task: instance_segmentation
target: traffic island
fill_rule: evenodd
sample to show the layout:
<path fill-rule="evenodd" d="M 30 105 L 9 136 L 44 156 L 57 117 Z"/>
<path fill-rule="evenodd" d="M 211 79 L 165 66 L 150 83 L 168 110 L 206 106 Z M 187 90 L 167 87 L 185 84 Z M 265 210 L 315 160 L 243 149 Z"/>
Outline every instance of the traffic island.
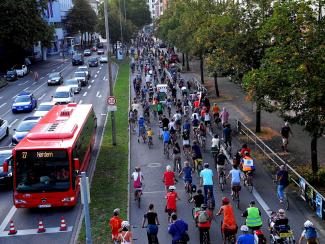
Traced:
<path fill-rule="evenodd" d="M 116 63 L 119 66 L 117 78 L 114 89 L 114 94 L 117 101 L 117 111 L 115 112 L 116 126 L 116 133 L 117 145 L 113 147 L 112 142 L 110 115 L 109 115 L 102 143 L 98 157 L 90 191 L 91 195 L 90 213 L 91 221 L 91 230 L 93 243 L 112 243 L 109 222 L 115 208 L 121 208 L 121 218 L 126 220 L 127 212 L 127 207 L 128 195 L 127 191 L 128 177 L 128 113 L 129 93 L 127 92 L 129 88 L 129 63 L 128 60 Z M 86 243 L 86 232 L 84 223 L 79 235 L 78 243 Z"/>

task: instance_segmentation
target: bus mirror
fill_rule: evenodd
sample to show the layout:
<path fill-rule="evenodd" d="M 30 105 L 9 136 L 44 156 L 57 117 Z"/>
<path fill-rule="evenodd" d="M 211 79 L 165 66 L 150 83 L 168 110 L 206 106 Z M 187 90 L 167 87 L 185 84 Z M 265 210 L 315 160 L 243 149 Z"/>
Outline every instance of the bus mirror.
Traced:
<path fill-rule="evenodd" d="M 8 162 L 5 161 L 3 164 L 3 172 L 6 173 L 8 172 Z"/>
<path fill-rule="evenodd" d="M 74 158 L 74 166 L 76 171 L 79 171 L 80 167 L 80 162 L 78 158 Z"/>

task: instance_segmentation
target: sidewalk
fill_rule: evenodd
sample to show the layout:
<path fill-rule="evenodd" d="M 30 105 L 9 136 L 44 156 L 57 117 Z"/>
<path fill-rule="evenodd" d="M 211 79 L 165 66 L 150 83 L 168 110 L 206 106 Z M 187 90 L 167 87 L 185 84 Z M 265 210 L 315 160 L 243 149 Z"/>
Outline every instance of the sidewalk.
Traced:
<path fill-rule="evenodd" d="M 295 162 L 295 165 L 310 165 L 311 160 L 310 157 L 310 144 L 311 138 L 307 132 L 305 132 L 301 126 L 295 124 L 291 125 L 293 136 L 289 138 L 288 153 L 283 152 L 281 148 L 282 142 L 280 132 L 281 128 L 284 124 L 284 120 L 276 113 L 269 113 L 262 110 L 261 117 L 262 131 L 267 131 L 268 133 L 261 133 L 261 139 L 277 153 L 281 157 L 289 162 Z M 240 86 L 232 82 L 230 82 L 228 78 L 217 78 L 221 97 L 216 99 L 213 78 L 205 77 L 205 87 L 208 88 L 211 105 L 216 101 L 221 110 L 222 107 L 226 107 L 230 114 L 230 119 L 233 120 L 238 119 L 245 123 L 250 128 L 255 132 L 255 107 L 253 103 L 245 99 L 245 94 Z M 318 158 L 319 164 L 325 166 L 325 137 L 318 138 Z M 199 66 L 195 61 L 190 63 L 190 65 L 192 72 L 183 73 L 183 77 L 187 80 L 192 78 L 194 75 L 200 81 L 199 70 Z"/>

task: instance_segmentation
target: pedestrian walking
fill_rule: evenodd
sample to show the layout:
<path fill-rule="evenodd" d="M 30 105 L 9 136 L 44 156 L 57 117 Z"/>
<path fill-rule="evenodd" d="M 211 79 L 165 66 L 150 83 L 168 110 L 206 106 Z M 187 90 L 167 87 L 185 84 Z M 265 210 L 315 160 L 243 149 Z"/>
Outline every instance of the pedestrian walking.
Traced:
<path fill-rule="evenodd" d="M 200 186 L 204 185 L 203 186 L 204 192 L 204 203 L 207 204 L 208 196 L 208 192 L 209 190 L 211 194 L 210 198 L 214 199 L 213 188 L 213 172 L 210 168 L 209 170 L 209 164 L 207 163 L 204 164 L 204 168 L 200 173 Z"/>
<path fill-rule="evenodd" d="M 182 220 L 181 219 L 177 219 L 177 217 L 176 213 L 173 213 L 171 217 L 172 222 L 169 226 L 168 228 L 168 232 L 172 237 L 172 244 L 186 244 L 189 240 L 189 236 L 187 232 L 188 230 L 188 224 Z"/>
<path fill-rule="evenodd" d="M 223 137 L 226 148 L 225 146 L 225 148 L 226 150 L 229 146 L 231 149 L 232 142 L 232 138 L 231 134 L 232 132 L 230 124 L 225 124 L 225 128 L 223 130 Z"/>
<path fill-rule="evenodd" d="M 221 112 L 219 117 L 220 117 L 222 125 L 225 126 L 227 123 L 228 125 L 229 116 L 229 112 L 227 111 L 225 107 L 224 106 L 222 112 Z"/>
<path fill-rule="evenodd" d="M 287 146 L 289 142 L 289 138 L 290 134 L 293 135 L 293 134 L 288 122 L 285 122 L 284 126 L 281 129 L 282 143 L 282 147 L 283 151 L 287 152 Z"/>
<path fill-rule="evenodd" d="M 117 207 L 113 212 L 113 217 L 110 219 L 109 224 L 109 225 L 111 229 L 112 236 L 112 240 L 114 244 L 119 244 L 118 238 L 119 232 L 119 231 L 121 228 L 122 219 L 119 217 L 120 211 L 119 207 L 118 209 Z"/>
<path fill-rule="evenodd" d="M 147 213 L 144 216 L 142 224 L 142 228 L 145 228 L 146 228 L 147 232 L 148 242 L 148 244 L 159 244 L 159 242 L 157 236 L 158 232 L 158 228 L 159 222 L 157 213 L 154 210 L 154 206 L 151 202 L 151 204 L 149 204 L 149 208 Z M 147 222 L 147 226 L 145 227 L 145 223 Z"/>
<path fill-rule="evenodd" d="M 289 182 L 289 177 L 287 169 L 286 171 L 285 165 L 281 165 L 279 171 L 277 172 L 276 179 L 278 184 L 277 188 L 277 192 L 280 203 L 283 203 L 284 195 L 284 189 L 288 186 Z"/>

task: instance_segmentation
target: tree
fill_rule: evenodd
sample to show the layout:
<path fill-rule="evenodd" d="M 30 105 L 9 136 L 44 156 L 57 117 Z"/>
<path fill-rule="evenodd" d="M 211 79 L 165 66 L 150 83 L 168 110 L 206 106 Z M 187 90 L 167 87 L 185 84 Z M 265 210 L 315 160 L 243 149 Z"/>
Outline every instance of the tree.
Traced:
<path fill-rule="evenodd" d="M 74 0 L 74 5 L 69 11 L 67 15 L 67 27 L 69 32 L 73 34 L 76 34 L 80 32 L 83 36 L 84 33 L 91 33 L 95 32 L 95 30 L 97 22 L 97 18 L 96 14 L 92 8 L 87 0 Z M 83 42 L 83 40 L 81 40 L 81 45 Z"/>
<path fill-rule="evenodd" d="M 318 169 L 317 156 L 317 139 L 321 136 L 324 131 L 325 123 L 325 76 L 324 72 L 325 64 L 324 60 L 325 48 L 325 20 L 322 18 L 319 20 L 310 2 L 300 1 L 276 2 L 272 17 L 267 20 L 260 31 L 259 36 L 261 40 L 268 48 L 267 48 L 260 68 L 252 70 L 244 78 L 244 83 L 247 90 L 251 93 L 254 100 L 258 100 L 271 111 L 279 110 L 282 117 L 289 122 L 302 125 L 312 138 L 311 143 L 311 154 L 312 168 L 315 175 Z M 274 106 L 270 101 L 274 101 L 278 104 Z"/>
<path fill-rule="evenodd" d="M 41 40 L 43 47 L 50 47 L 53 38 L 54 28 L 46 23 L 42 17 L 47 7 L 47 0 L 2 0 L 0 6 L 1 17 L 0 26 L 0 43 L 4 46 L 5 54 L 5 59 L 0 61 L 1 63 L 5 62 L 6 64 L 23 60 L 25 54 L 25 50 L 34 47 L 32 46 Z"/>
<path fill-rule="evenodd" d="M 144 0 L 125 0 L 126 14 L 126 18 L 131 21 L 133 25 L 135 25 L 138 29 L 141 28 L 146 25 L 151 23 L 152 21 L 150 12 L 149 7 L 146 2 L 148 1 Z M 121 0 L 114 0 L 117 1 L 123 1 Z"/>

